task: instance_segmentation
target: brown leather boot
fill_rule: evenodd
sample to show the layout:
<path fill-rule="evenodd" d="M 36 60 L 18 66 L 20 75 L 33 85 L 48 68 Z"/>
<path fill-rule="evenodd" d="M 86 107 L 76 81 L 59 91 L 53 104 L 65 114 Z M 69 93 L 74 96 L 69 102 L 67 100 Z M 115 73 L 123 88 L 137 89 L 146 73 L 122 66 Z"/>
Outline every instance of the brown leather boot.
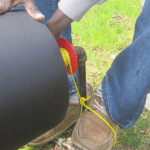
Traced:
<path fill-rule="evenodd" d="M 77 147 L 77 149 L 86 150 L 111 150 L 112 146 L 114 142 L 114 134 L 113 132 L 104 121 L 103 121 L 95 114 L 91 111 L 87 109 L 85 109 L 85 110 L 78 120 L 75 127 L 73 131 L 72 138 L 72 142 L 75 147 Z M 100 87 L 99 89 L 95 90 L 94 94 L 94 98 L 93 96 L 90 101 L 89 106 L 91 108 L 100 115 L 113 127 L 116 132 L 118 131 L 118 125 L 113 122 L 109 117 L 105 109 L 102 97 L 102 92 Z"/>

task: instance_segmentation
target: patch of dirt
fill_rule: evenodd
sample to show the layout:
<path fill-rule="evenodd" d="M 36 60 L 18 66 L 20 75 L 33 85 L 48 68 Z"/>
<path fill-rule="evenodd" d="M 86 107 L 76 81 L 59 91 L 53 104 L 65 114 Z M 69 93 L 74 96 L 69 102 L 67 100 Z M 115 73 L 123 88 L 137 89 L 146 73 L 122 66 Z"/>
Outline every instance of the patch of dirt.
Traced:
<path fill-rule="evenodd" d="M 121 14 L 114 14 L 113 17 L 118 23 L 127 23 L 128 21 L 128 17 L 123 15 L 123 13 L 119 13 Z"/>

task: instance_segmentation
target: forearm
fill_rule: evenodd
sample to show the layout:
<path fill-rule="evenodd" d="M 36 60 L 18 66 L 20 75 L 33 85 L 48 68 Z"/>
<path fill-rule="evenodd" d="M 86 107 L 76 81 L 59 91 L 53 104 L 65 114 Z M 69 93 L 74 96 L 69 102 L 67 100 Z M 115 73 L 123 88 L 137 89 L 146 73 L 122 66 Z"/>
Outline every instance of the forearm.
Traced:
<path fill-rule="evenodd" d="M 52 17 L 47 23 L 46 26 L 47 24 L 47 26 L 54 36 L 56 40 L 57 41 L 59 37 L 62 32 L 67 26 L 73 22 L 74 21 L 67 16 L 58 8 Z"/>
<path fill-rule="evenodd" d="M 57 42 L 59 38 L 59 37 L 63 31 L 67 26 L 73 22 L 73 20 L 78 21 L 82 20 L 81 19 L 88 10 L 93 6 L 97 4 L 100 4 L 108 0 L 60 0 L 58 4 L 58 8 L 50 20 L 47 22 L 47 26 L 54 36 Z"/>

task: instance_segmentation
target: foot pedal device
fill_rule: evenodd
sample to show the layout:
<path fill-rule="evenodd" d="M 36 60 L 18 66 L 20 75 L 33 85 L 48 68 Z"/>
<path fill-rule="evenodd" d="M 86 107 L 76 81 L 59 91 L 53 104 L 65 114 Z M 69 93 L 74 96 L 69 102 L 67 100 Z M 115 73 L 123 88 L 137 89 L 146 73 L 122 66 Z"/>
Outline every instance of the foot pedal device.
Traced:
<path fill-rule="evenodd" d="M 58 43 L 59 46 L 64 60 L 66 66 L 67 72 L 70 76 L 73 72 L 73 75 L 76 71 L 78 66 L 77 57 L 76 53 L 73 47 L 70 42 L 63 38 L 59 38 Z M 70 70 L 70 66 L 68 65 L 71 65 L 72 71 Z"/>

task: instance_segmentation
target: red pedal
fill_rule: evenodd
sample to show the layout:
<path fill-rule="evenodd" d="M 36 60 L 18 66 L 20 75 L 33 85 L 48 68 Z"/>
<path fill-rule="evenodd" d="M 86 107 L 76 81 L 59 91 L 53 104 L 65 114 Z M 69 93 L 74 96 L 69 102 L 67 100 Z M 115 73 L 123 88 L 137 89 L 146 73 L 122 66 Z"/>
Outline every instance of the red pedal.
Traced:
<path fill-rule="evenodd" d="M 63 38 L 59 38 L 58 43 L 59 47 L 62 48 L 66 49 L 69 54 L 71 63 L 72 71 L 73 75 L 76 71 L 78 66 L 77 56 L 75 51 L 73 47 L 69 41 Z M 67 73 L 71 75 L 70 67 L 68 64 L 67 69 Z"/>

